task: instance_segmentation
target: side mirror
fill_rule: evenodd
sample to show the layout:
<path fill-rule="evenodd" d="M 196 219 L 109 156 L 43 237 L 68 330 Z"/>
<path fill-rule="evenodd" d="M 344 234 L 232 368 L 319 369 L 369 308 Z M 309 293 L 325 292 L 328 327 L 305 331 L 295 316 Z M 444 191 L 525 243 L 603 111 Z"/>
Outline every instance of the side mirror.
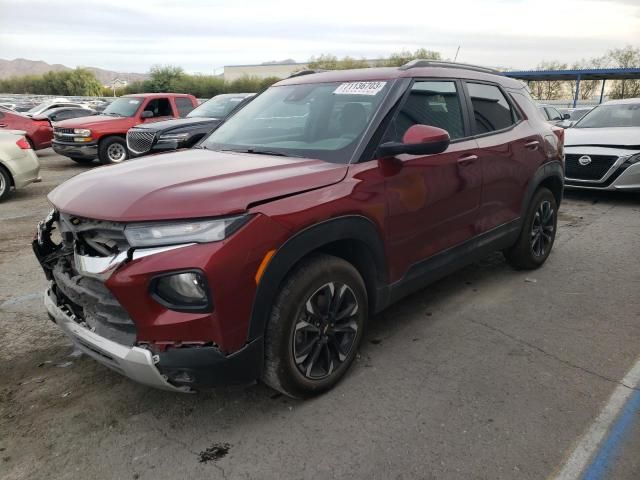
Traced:
<path fill-rule="evenodd" d="M 389 157 L 401 154 L 422 155 L 435 154 L 444 152 L 448 148 L 450 141 L 450 137 L 447 131 L 440 128 L 426 125 L 417 124 L 410 127 L 405 133 L 401 142 L 387 142 L 378 146 L 378 156 L 383 157 Z"/>
<path fill-rule="evenodd" d="M 154 116 L 153 112 L 148 110 L 144 110 L 141 114 L 141 118 L 144 119 L 152 118 Z"/>
<path fill-rule="evenodd" d="M 571 117 L 569 113 L 565 113 L 562 118 L 565 120 L 570 120 Z"/>

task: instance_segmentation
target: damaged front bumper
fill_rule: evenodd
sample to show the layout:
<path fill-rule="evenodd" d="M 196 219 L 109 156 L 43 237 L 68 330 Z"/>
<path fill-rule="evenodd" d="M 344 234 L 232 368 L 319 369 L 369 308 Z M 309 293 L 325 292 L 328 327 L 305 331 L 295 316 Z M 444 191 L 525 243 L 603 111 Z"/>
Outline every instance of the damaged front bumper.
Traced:
<path fill-rule="evenodd" d="M 56 297 L 51 288 L 45 293 L 44 300 L 45 306 L 49 314 L 55 322 L 73 342 L 77 348 L 100 363 L 135 381 L 152 387 L 177 392 L 187 392 L 191 389 L 186 386 L 175 386 L 169 383 L 156 367 L 159 357 L 148 350 L 136 346 L 128 347 L 109 340 L 97 334 L 77 323 L 72 312 L 59 306 Z"/>
<path fill-rule="evenodd" d="M 46 308 L 50 316 L 81 351 L 105 366 L 135 381 L 156 388 L 177 392 L 184 392 L 222 385 L 252 383 L 260 377 L 264 355 L 262 338 L 258 338 L 231 352 L 223 352 L 208 329 L 216 320 L 211 313 L 189 313 L 174 311 L 155 301 L 149 290 L 149 282 L 159 273 L 203 264 L 201 258 L 184 252 L 199 246 L 188 244 L 143 248 L 122 247 L 111 255 L 97 256 L 78 248 L 77 238 L 74 242 L 65 241 L 66 229 L 61 243 L 55 243 L 51 233 L 65 221 L 57 211 L 52 211 L 38 226 L 32 246 L 35 254 L 50 284 L 44 298 Z"/>

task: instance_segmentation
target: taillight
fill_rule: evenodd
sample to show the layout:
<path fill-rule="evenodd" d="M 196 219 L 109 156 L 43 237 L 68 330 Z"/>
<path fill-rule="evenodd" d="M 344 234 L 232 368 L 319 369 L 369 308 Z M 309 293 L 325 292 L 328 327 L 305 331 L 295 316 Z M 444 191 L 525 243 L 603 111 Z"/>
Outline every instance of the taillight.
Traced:
<path fill-rule="evenodd" d="M 21 137 L 17 142 L 16 140 L 16 145 L 21 149 L 26 150 L 30 150 L 31 148 L 31 146 L 27 140 L 23 137 Z"/>

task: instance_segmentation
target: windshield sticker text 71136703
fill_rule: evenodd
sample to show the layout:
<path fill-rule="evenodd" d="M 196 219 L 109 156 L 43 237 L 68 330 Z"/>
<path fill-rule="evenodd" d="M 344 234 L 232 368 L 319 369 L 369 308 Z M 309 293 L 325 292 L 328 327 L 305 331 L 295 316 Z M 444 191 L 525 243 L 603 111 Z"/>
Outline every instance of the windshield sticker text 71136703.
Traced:
<path fill-rule="evenodd" d="M 382 90 L 386 84 L 386 82 L 381 82 L 355 82 L 343 83 L 336 88 L 333 93 L 335 94 L 350 95 L 367 95 L 374 96 Z"/>

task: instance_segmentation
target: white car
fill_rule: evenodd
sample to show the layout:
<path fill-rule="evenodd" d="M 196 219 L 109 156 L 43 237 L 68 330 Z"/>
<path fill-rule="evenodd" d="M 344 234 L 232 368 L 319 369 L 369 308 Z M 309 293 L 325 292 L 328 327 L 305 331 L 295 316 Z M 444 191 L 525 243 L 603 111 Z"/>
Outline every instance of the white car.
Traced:
<path fill-rule="evenodd" d="M 8 130 L 6 131 L 0 131 L 0 202 L 8 197 L 13 189 L 20 189 L 31 183 L 40 182 L 39 174 L 40 166 L 37 156 L 24 136 L 26 132 L 14 130 Z"/>
<path fill-rule="evenodd" d="M 640 190 L 640 98 L 609 101 L 593 109 L 583 117 L 572 127 L 565 130 L 565 186 L 571 188 L 606 190 Z"/>
<path fill-rule="evenodd" d="M 88 108 L 87 103 L 72 102 L 64 98 L 58 98 L 56 99 L 48 100 L 28 110 L 24 114 L 30 117 L 41 115 L 49 110 L 54 108 L 65 107 L 69 107 Z"/>

